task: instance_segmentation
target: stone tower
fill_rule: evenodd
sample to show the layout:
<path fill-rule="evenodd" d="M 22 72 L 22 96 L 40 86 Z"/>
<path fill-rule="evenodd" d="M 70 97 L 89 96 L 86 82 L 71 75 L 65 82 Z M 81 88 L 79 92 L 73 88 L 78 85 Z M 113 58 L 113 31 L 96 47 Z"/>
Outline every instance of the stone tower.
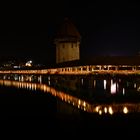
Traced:
<path fill-rule="evenodd" d="M 69 19 L 65 18 L 65 19 L 62 25 L 58 31 L 55 38 L 56 52 L 56 63 L 60 63 L 74 60 L 79 60 L 80 58 L 80 41 L 81 37 L 75 26 L 73 24 Z"/>

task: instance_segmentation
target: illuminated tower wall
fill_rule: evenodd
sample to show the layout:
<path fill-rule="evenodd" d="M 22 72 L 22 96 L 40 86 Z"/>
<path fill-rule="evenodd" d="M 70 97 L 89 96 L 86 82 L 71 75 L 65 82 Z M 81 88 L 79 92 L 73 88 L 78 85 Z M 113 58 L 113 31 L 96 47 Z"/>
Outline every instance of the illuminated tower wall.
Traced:
<path fill-rule="evenodd" d="M 80 59 L 80 38 L 81 38 L 79 33 L 75 27 L 70 20 L 66 19 L 65 19 L 63 24 L 59 31 L 58 31 L 57 35 L 55 39 L 56 51 L 56 63 L 60 63 L 69 61 L 78 60 Z"/>

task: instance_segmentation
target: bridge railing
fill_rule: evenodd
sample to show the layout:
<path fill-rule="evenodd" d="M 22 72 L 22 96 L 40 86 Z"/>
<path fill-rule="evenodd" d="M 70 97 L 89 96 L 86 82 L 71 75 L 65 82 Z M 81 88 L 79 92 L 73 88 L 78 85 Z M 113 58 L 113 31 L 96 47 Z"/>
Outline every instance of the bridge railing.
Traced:
<path fill-rule="evenodd" d="M 86 74 L 103 73 L 122 73 L 126 74 L 125 73 L 129 74 L 134 73 L 140 73 L 140 66 L 131 66 L 123 65 L 119 66 L 111 65 L 89 65 L 85 66 L 78 66 L 70 67 L 58 68 L 54 68 L 35 70 L 2 70 L 1 69 L 0 74 Z"/>

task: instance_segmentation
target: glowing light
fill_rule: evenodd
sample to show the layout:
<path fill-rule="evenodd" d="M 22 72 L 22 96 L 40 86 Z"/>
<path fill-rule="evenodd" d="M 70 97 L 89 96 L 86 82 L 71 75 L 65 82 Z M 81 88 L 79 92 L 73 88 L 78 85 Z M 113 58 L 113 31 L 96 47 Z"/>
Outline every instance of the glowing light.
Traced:
<path fill-rule="evenodd" d="M 134 88 L 136 88 L 136 83 L 134 83 Z"/>
<path fill-rule="evenodd" d="M 30 75 L 29 79 L 30 83 L 32 81 L 32 77 Z"/>
<path fill-rule="evenodd" d="M 109 107 L 109 112 L 112 116 L 113 113 L 113 111 L 112 107 Z"/>
<path fill-rule="evenodd" d="M 125 88 L 123 88 L 123 96 L 125 93 Z"/>
<path fill-rule="evenodd" d="M 84 106 L 85 108 L 86 104 L 84 100 L 83 106 Z"/>
<path fill-rule="evenodd" d="M 116 83 L 113 83 L 113 80 L 111 80 L 111 94 L 115 94 L 116 92 Z"/>
<path fill-rule="evenodd" d="M 102 110 L 99 110 L 99 115 L 102 115 Z"/>
<path fill-rule="evenodd" d="M 106 90 L 106 84 L 107 84 L 106 80 L 104 80 L 104 90 Z"/>
<path fill-rule="evenodd" d="M 107 107 L 104 107 L 104 112 L 107 113 Z"/>
<path fill-rule="evenodd" d="M 123 113 L 126 114 L 128 113 L 128 111 L 127 107 L 124 107 L 123 109 Z"/>
<path fill-rule="evenodd" d="M 78 99 L 78 105 L 82 104 L 81 103 L 80 99 L 79 101 Z"/>
<path fill-rule="evenodd" d="M 18 75 L 15 75 L 14 78 L 16 80 L 18 80 Z"/>
<path fill-rule="evenodd" d="M 98 105 L 95 109 L 97 113 L 98 112 L 100 107 Z"/>
<path fill-rule="evenodd" d="M 45 93 L 46 92 L 46 88 L 47 89 L 45 85 L 44 85 L 43 89 Z"/>
<path fill-rule="evenodd" d="M 30 66 L 28 67 L 32 66 L 32 61 L 31 60 L 27 62 L 26 62 L 25 66 Z"/>

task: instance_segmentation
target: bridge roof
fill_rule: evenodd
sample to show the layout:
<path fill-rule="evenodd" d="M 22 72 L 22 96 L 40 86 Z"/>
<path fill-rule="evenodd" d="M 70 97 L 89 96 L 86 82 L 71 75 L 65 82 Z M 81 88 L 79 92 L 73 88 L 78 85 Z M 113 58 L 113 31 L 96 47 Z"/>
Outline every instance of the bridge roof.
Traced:
<path fill-rule="evenodd" d="M 55 67 L 66 67 L 77 66 L 92 65 L 140 65 L 140 56 L 97 56 L 91 59 L 89 58 L 90 59 L 78 60 L 72 61 L 61 63 L 55 65 Z"/>

